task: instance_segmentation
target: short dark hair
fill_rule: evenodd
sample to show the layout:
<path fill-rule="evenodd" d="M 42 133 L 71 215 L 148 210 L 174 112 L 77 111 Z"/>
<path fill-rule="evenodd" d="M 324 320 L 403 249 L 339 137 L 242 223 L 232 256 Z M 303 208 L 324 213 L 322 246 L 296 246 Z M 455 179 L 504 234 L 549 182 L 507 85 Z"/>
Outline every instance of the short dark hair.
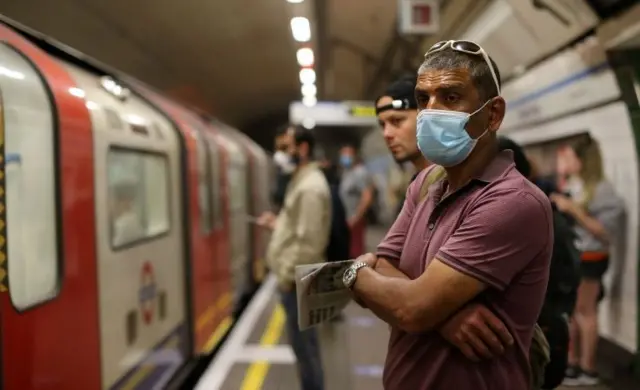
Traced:
<path fill-rule="evenodd" d="M 296 146 L 300 145 L 304 143 L 307 143 L 309 150 L 309 157 L 312 158 L 314 154 L 315 142 L 315 137 L 312 131 L 301 126 L 299 125 L 294 127 L 293 136 Z"/>
<path fill-rule="evenodd" d="M 279 137 L 285 135 L 291 126 L 291 124 L 289 123 L 285 123 L 277 128 L 276 131 L 275 137 Z"/>
<path fill-rule="evenodd" d="M 472 81 L 479 93 L 481 99 L 485 101 L 499 95 L 489 67 L 482 55 L 473 55 L 450 49 L 446 49 L 429 54 L 426 54 L 423 62 L 418 71 L 419 74 L 431 69 L 441 70 L 446 69 L 463 68 L 469 70 Z M 499 87 L 501 87 L 501 77 L 497 66 L 493 60 L 489 57 L 491 63 L 494 70 Z"/>

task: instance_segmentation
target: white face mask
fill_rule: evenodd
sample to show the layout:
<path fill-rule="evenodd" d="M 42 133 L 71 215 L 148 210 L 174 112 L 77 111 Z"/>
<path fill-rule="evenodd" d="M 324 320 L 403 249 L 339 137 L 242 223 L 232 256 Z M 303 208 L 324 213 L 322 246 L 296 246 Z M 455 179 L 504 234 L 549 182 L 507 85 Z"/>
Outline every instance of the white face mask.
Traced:
<path fill-rule="evenodd" d="M 584 182 L 578 175 L 571 175 L 567 180 L 565 184 L 566 190 L 574 201 L 580 203 L 584 200 L 585 195 Z"/>
<path fill-rule="evenodd" d="M 292 162 L 290 156 L 286 153 L 282 151 L 276 151 L 273 156 L 275 164 L 279 167 L 282 172 L 286 174 L 289 174 L 295 171 L 296 166 Z"/>

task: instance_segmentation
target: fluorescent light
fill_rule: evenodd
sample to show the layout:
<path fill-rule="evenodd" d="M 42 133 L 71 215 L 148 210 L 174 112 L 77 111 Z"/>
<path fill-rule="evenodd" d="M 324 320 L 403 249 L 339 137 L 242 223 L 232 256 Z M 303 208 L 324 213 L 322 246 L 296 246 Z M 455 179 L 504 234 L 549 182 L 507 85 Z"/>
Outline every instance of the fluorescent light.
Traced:
<path fill-rule="evenodd" d="M 315 96 L 317 92 L 317 89 L 315 85 L 313 84 L 303 84 L 301 88 L 301 92 L 303 96 Z"/>
<path fill-rule="evenodd" d="M 305 0 L 287 0 L 288 3 L 296 4 L 301 3 Z"/>
<path fill-rule="evenodd" d="M 69 90 L 70 94 L 79 98 L 84 98 L 86 95 L 85 91 L 79 88 L 73 87 L 69 88 Z"/>
<path fill-rule="evenodd" d="M 310 24 L 308 19 L 304 17 L 293 17 L 290 23 L 293 36 L 296 41 L 303 42 L 308 42 L 311 38 L 311 33 Z"/>
<path fill-rule="evenodd" d="M 314 84 L 316 80 L 316 74 L 314 70 L 309 68 L 304 68 L 300 70 L 299 74 L 300 82 L 303 84 Z"/>
<path fill-rule="evenodd" d="M 303 127 L 310 130 L 314 128 L 315 128 L 316 124 L 315 120 L 311 118 L 305 118 L 302 122 Z"/>
<path fill-rule="evenodd" d="M 317 102 L 317 98 L 314 96 L 304 96 L 302 100 L 302 102 L 305 106 L 310 107 L 314 107 Z"/>
<path fill-rule="evenodd" d="M 307 66 L 312 66 L 314 63 L 314 53 L 312 49 L 308 48 L 299 48 L 296 54 L 297 60 L 300 66 L 304 67 Z"/>

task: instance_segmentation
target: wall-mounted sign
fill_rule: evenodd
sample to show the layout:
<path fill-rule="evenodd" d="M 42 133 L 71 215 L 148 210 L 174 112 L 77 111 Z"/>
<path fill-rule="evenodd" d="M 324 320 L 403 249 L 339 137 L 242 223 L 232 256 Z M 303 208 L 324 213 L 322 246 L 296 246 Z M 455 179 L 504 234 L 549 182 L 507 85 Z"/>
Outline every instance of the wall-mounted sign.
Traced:
<path fill-rule="evenodd" d="M 439 28 L 439 0 L 399 0 L 399 23 L 400 33 L 408 35 L 413 34 L 434 34 L 438 32 Z"/>
<path fill-rule="evenodd" d="M 356 117 L 364 117 L 375 118 L 376 116 L 376 111 L 374 106 L 372 105 L 368 105 L 364 106 L 360 105 L 352 105 L 350 108 L 350 112 L 351 116 Z"/>
<path fill-rule="evenodd" d="M 318 102 L 313 106 L 309 107 L 299 102 L 294 102 L 290 104 L 289 111 L 290 122 L 294 124 L 303 124 L 311 122 L 316 126 L 354 126 L 356 127 L 377 126 L 377 119 L 373 102 L 367 101 L 343 101 L 341 102 Z"/>

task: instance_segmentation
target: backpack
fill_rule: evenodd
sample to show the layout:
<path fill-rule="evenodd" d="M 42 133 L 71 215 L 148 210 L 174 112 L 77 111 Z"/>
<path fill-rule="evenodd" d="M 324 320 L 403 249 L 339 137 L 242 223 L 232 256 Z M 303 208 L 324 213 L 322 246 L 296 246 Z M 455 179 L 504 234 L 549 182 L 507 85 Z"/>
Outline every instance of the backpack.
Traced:
<path fill-rule="evenodd" d="M 549 280 L 543 308 L 543 313 L 559 313 L 571 316 L 576 302 L 577 292 L 581 277 L 580 270 L 580 253 L 575 245 L 575 241 L 576 235 L 569 221 L 566 216 L 554 207 L 552 211 L 553 213 L 554 240 L 553 251 L 550 266 Z"/>
<path fill-rule="evenodd" d="M 334 184 L 329 184 L 331 198 L 332 208 L 329 242 L 326 249 L 326 257 L 328 261 L 342 261 L 350 258 L 350 230 L 347 223 L 347 218 L 345 209 L 339 193 L 339 187 Z"/>
<path fill-rule="evenodd" d="M 550 361 L 550 347 L 542 328 L 536 323 L 533 330 L 532 340 L 529 352 L 529 366 L 531 373 L 531 389 L 540 389 L 545 382 L 545 368 Z M 421 185 L 418 199 L 420 204 L 426 199 L 428 192 L 430 186 L 443 179 L 446 175 L 445 169 L 441 166 L 435 166 L 432 168 L 426 168 L 429 169 Z"/>
<path fill-rule="evenodd" d="M 563 213 L 553 208 L 554 241 L 553 252 L 551 261 L 548 286 L 541 314 L 538 321 L 550 345 L 550 361 L 545 370 L 544 384 L 541 389 L 555 389 L 563 381 L 568 362 L 569 342 L 569 323 L 568 319 L 571 315 L 575 305 L 580 277 L 580 255 L 574 243 L 575 234 L 570 223 Z"/>

